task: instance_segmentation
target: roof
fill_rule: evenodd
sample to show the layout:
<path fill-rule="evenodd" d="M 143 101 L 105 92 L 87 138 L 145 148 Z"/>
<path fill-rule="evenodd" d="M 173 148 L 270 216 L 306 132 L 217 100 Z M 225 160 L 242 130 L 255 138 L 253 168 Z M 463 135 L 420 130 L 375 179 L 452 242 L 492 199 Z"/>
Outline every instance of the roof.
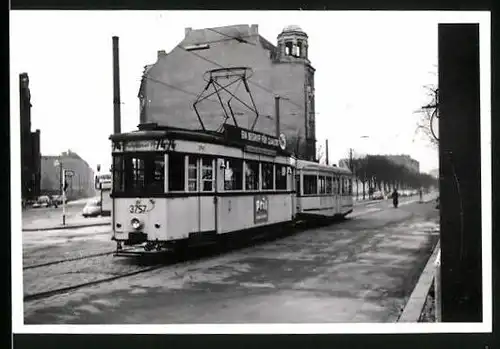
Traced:
<path fill-rule="evenodd" d="M 303 32 L 302 28 L 300 26 L 296 25 L 290 25 L 286 26 L 283 30 L 283 32 L 294 31 L 296 31 Z"/>
<path fill-rule="evenodd" d="M 353 174 L 347 169 L 334 166 L 320 164 L 315 162 L 303 160 L 297 160 L 297 168 L 302 169 L 317 170 L 321 170 L 336 173 L 348 175 L 349 175 Z"/>

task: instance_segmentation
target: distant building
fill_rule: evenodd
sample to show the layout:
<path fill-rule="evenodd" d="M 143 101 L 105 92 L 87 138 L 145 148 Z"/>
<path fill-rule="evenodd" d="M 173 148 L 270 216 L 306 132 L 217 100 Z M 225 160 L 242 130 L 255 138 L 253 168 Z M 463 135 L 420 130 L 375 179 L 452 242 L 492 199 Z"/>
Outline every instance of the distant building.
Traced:
<path fill-rule="evenodd" d="M 40 195 L 41 164 L 40 161 L 41 157 L 40 150 L 40 130 L 36 130 L 35 132 L 31 132 L 31 96 L 29 86 L 29 78 L 27 73 L 23 73 L 19 75 L 20 91 L 20 104 L 21 158 L 21 194 L 23 199 L 34 199 Z"/>
<path fill-rule="evenodd" d="M 227 87 L 237 97 L 230 100 L 239 127 L 250 128 L 257 115 L 242 104 L 241 100 L 251 107 L 254 102 L 259 115 L 253 130 L 273 135 L 277 135 L 275 97 L 279 96 L 280 133 L 286 134 L 287 142 L 287 149 L 303 159 L 315 160 L 315 137 L 314 70 L 308 58 L 308 35 L 299 27 L 294 25 L 288 26 L 277 36 L 277 47 L 258 34 L 258 25 L 234 25 L 216 28 L 196 29 L 186 28 L 183 40 L 170 52 L 159 51 L 156 63 L 145 66 L 139 93 L 140 105 L 140 122 L 192 129 L 201 129 L 193 104 L 201 93 L 211 93 L 213 89 L 205 90 L 211 82 L 205 72 L 222 67 L 248 67 L 253 70 L 246 86 L 243 80 Z M 196 106 L 207 129 L 216 131 L 224 122 L 234 124 L 227 102 L 229 96 L 226 91 L 220 91 L 225 96 L 222 107 L 216 94 Z M 223 87 L 235 78 L 226 73 L 227 78 L 220 81 Z"/>
<path fill-rule="evenodd" d="M 430 171 L 429 174 L 434 177 L 434 178 L 439 179 L 439 169 L 434 169 Z"/>
<path fill-rule="evenodd" d="M 69 151 L 57 156 L 42 156 L 41 167 L 42 174 L 41 183 L 41 190 L 44 194 L 51 195 L 59 195 L 61 191 L 60 167 L 55 164 L 56 160 L 63 164 L 63 168 L 73 172 L 72 176 L 67 177 L 68 187 L 66 193 L 68 199 L 73 199 L 96 196 L 94 181 L 94 172 L 87 162 L 74 152 Z"/>
<path fill-rule="evenodd" d="M 412 158 L 408 155 L 385 155 L 386 158 L 390 160 L 396 164 L 406 167 L 409 170 L 415 173 L 419 173 L 420 172 L 419 163 L 418 161 Z"/>

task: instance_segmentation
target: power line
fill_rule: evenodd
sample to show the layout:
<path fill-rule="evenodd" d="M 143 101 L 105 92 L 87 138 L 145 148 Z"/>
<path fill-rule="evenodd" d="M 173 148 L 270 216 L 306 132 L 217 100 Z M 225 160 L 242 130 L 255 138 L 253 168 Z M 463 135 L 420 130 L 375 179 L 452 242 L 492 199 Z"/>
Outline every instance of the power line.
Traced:
<path fill-rule="evenodd" d="M 220 68 L 228 68 L 218 63 L 200 55 L 179 45 L 176 46 L 179 47 L 179 48 L 198 57 L 199 58 L 207 62 L 217 66 Z M 253 85 L 265 91 L 274 96 L 277 94 L 273 91 L 261 85 L 260 84 L 249 79 L 248 81 Z M 303 106 L 287 98 L 281 98 L 285 101 L 301 109 L 302 110 L 304 110 Z"/>
<path fill-rule="evenodd" d="M 243 37 L 237 37 L 226 34 L 218 31 L 212 28 L 207 28 L 207 29 L 220 35 L 228 37 L 228 38 L 236 40 L 241 43 L 245 43 L 250 45 L 254 45 L 255 47 L 255 44 L 247 41 L 248 40 L 243 39 Z"/>

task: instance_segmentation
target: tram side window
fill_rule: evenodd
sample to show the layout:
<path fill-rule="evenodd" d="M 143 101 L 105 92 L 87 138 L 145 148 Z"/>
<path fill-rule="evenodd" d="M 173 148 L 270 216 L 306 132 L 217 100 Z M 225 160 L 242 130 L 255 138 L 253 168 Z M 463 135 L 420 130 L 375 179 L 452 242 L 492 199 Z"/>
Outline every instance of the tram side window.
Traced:
<path fill-rule="evenodd" d="M 201 159 L 202 165 L 202 190 L 205 191 L 212 191 L 213 189 L 213 159 L 205 157 Z"/>
<path fill-rule="evenodd" d="M 197 175 L 198 171 L 197 164 L 197 158 L 193 156 L 189 156 L 188 159 L 188 191 L 196 191 L 197 189 Z"/>
<path fill-rule="evenodd" d="M 276 164 L 275 167 L 276 188 L 276 190 L 286 190 L 287 188 L 287 178 L 286 173 L 287 175 L 287 166 L 280 165 Z"/>
<path fill-rule="evenodd" d="M 328 176 L 326 178 L 326 192 L 327 194 L 331 194 L 332 192 L 332 177 Z"/>
<path fill-rule="evenodd" d="M 339 177 L 335 177 L 335 183 L 336 189 L 335 193 L 338 195 L 340 195 L 341 191 L 340 179 Z"/>
<path fill-rule="evenodd" d="M 303 187 L 304 195 L 306 195 L 317 194 L 318 184 L 317 176 L 313 175 L 304 175 L 303 177 L 303 181 L 304 189 Z"/>
<path fill-rule="evenodd" d="M 184 191 L 185 183 L 184 184 L 185 176 L 185 164 L 184 160 L 185 156 L 180 154 L 174 153 L 170 153 L 168 157 L 168 179 L 169 191 Z"/>
<path fill-rule="evenodd" d="M 326 186 L 325 177 L 323 176 L 319 176 L 319 193 L 321 194 L 325 194 L 326 192 Z"/>
<path fill-rule="evenodd" d="M 265 190 L 272 190 L 273 188 L 273 164 L 269 163 L 261 163 L 262 173 L 262 189 Z"/>
<path fill-rule="evenodd" d="M 245 188 L 247 190 L 258 190 L 259 188 L 259 163 L 255 161 L 246 161 L 245 164 L 245 179 L 246 183 Z"/>
<path fill-rule="evenodd" d="M 224 179 L 224 190 L 242 190 L 243 182 L 243 161 L 238 159 L 231 159 L 229 160 L 225 160 Z"/>

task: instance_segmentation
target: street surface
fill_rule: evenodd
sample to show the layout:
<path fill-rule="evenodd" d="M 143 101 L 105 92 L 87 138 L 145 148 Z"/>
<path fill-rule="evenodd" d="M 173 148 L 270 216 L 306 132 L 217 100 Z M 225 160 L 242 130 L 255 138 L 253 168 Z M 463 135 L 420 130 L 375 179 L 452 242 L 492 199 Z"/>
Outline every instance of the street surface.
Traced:
<path fill-rule="evenodd" d="M 312 229 L 276 240 L 217 256 L 171 265 L 152 271 L 42 299 L 24 302 L 25 324 L 99 324 L 228 323 L 379 322 L 396 322 L 420 275 L 439 237 L 439 211 L 434 208 L 434 202 L 419 204 L 416 197 L 402 198 L 399 209 L 393 208 L 390 200 L 358 204 L 351 219 L 325 227 Z M 53 231 L 23 232 L 23 266 L 64 259 L 75 254 L 88 255 L 114 249 L 109 226 Z M 106 255 L 24 271 L 24 294 L 43 291 L 101 277 L 134 268 L 130 260 Z"/>

